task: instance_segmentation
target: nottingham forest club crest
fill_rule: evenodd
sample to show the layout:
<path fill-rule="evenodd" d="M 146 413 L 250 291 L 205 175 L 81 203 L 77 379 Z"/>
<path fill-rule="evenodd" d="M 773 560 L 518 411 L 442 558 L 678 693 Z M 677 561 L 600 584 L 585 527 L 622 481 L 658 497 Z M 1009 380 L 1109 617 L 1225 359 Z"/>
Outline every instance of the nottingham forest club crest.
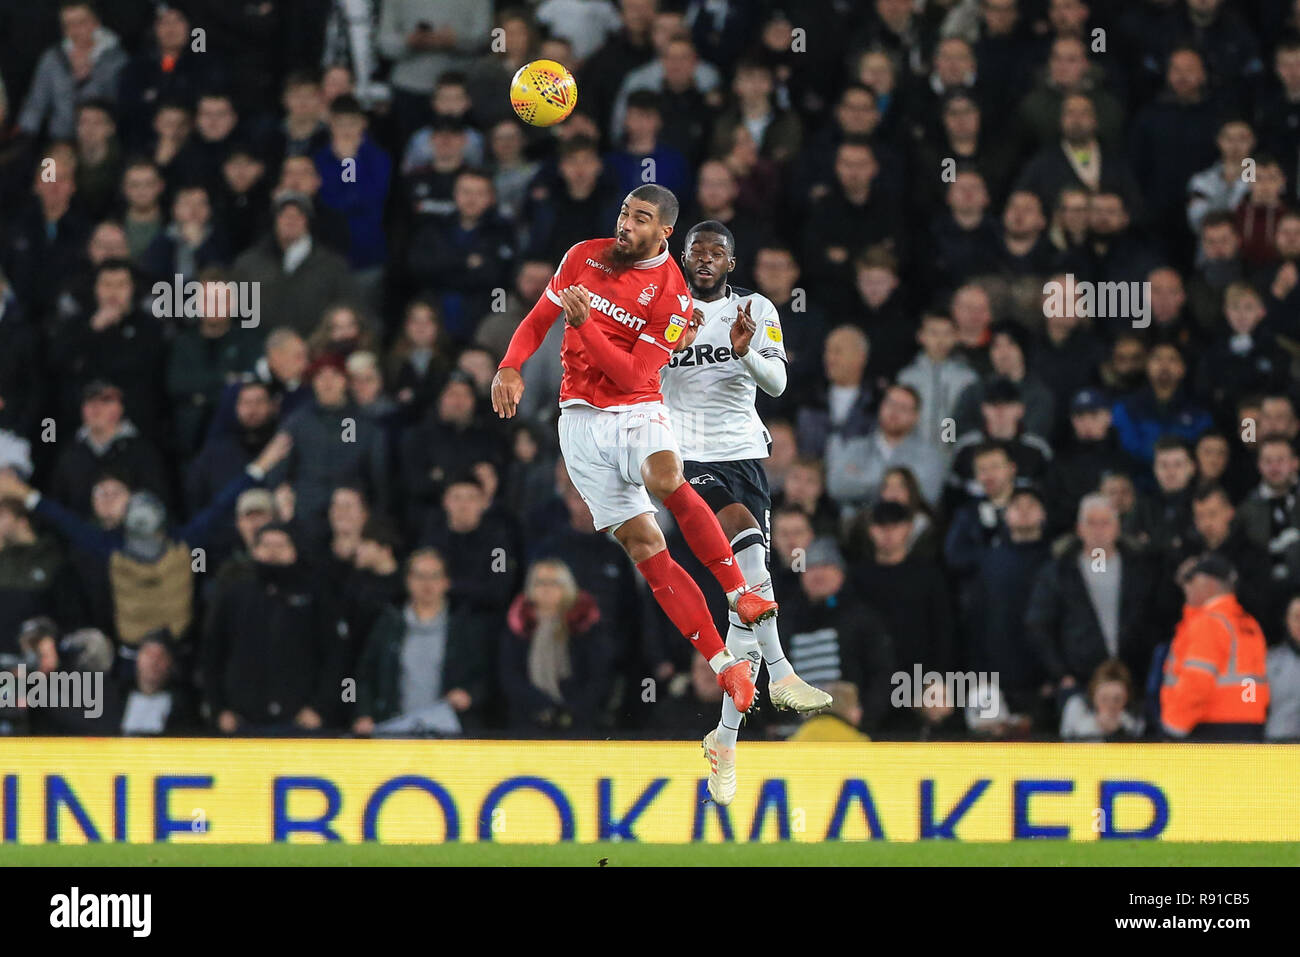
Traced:
<path fill-rule="evenodd" d="M 651 283 L 640 292 L 637 301 L 640 306 L 647 306 L 654 297 L 657 291 L 657 284 Z"/>

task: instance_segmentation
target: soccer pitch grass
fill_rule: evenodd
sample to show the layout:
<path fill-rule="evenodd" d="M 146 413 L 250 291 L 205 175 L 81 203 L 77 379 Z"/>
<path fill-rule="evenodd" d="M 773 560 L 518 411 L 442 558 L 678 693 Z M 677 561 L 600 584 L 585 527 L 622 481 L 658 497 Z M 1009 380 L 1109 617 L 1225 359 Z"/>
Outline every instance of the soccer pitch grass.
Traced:
<path fill-rule="evenodd" d="M 868 842 L 763 844 L 670 844 L 616 843 L 531 845 L 513 844 L 391 845 L 376 844 L 280 845 L 106 844 L 80 845 L 0 845 L 0 866 L 309 866 L 569 866 L 578 867 L 619 866 L 1012 866 L 1300 866 L 1300 843 L 1183 843 L 1127 841 L 1027 841 L 1014 843 Z"/>

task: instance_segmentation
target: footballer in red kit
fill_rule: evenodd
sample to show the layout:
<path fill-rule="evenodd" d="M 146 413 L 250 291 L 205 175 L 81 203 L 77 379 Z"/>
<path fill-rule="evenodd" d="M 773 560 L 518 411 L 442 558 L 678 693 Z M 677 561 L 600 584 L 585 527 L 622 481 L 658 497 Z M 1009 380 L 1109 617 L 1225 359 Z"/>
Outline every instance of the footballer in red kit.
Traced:
<path fill-rule="evenodd" d="M 668 617 L 710 664 L 739 711 L 748 712 L 754 700 L 754 687 L 748 662 L 735 658 L 726 648 L 712 620 L 701 589 L 671 556 L 654 515 L 651 493 L 668 507 L 692 552 L 715 577 L 743 622 L 758 622 L 776 615 L 777 604 L 749 588 L 713 511 L 683 477 L 683 465 L 660 389 L 660 371 L 678 347 L 688 344 L 695 334 L 693 300 L 678 264 L 669 257 L 668 242 L 678 215 L 678 201 L 670 190 L 650 183 L 630 192 L 621 206 L 614 237 L 580 242 L 567 252 L 544 292 L 517 329 L 492 384 L 492 408 L 503 418 L 514 416 L 525 387 L 520 370 L 561 315 L 567 325 L 562 344 L 559 439 L 569 476 L 591 510 L 597 529 L 609 531 L 629 555 Z"/>

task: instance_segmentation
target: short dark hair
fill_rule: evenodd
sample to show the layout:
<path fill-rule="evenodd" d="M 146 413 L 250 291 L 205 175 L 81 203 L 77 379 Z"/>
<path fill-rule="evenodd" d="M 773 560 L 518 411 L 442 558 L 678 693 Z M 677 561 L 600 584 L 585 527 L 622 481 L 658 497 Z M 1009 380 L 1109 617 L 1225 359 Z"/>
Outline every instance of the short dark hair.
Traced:
<path fill-rule="evenodd" d="M 566 158 L 580 152 L 591 152 L 599 156 L 599 145 L 594 138 L 584 135 L 577 135 L 559 145 L 558 156 L 561 161 Z"/>
<path fill-rule="evenodd" d="M 1230 506 L 1232 502 L 1231 497 L 1223 486 L 1216 482 L 1205 482 L 1195 488 L 1192 498 L 1194 503 L 1200 503 L 1215 497 L 1222 497 Z"/>
<path fill-rule="evenodd" d="M 1285 446 L 1295 455 L 1295 450 L 1290 440 L 1284 434 L 1278 433 L 1272 433 L 1258 439 L 1257 443 L 1257 447 L 1261 452 L 1265 445 L 1277 444 L 1281 444 Z"/>
<path fill-rule="evenodd" d="M 995 441 L 983 441 L 974 446 L 970 459 L 972 466 L 980 458 L 986 455 L 994 453 L 1000 453 L 1014 464 L 1014 459 L 1008 447 L 1003 443 Z"/>
<path fill-rule="evenodd" d="M 133 264 L 129 260 L 122 258 L 111 258 L 103 261 L 96 267 L 95 272 L 96 279 L 105 272 L 112 272 L 125 271 L 129 273 L 134 282 L 135 276 Z"/>
<path fill-rule="evenodd" d="M 678 217 L 680 206 L 677 198 L 671 190 L 657 184 L 645 184 L 633 190 L 628 194 L 628 198 L 647 202 L 656 207 L 659 221 L 669 226 L 674 226 Z"/>
<path fill-rule="evenodd" d="M 452 475 L 446 482 L 443 489 L 444 493 L 448 491 L 453 487 L 457 485 L 471 485 L 481 492 L 487 493 L 482 483 L 474 473 L 470 471 L 461 471 Z"/>
<path fill-rule="evenodd" d="M 897 275 L 899 271 L 899 265 L 898 258 L 888 244 L 878 243 L 866 248 L 855 261 L 855 268 L 860 270 L 871 269 L 884 269 Z"/>
<path fill-rule="evenodd" d="M 402 550 L 402 539 L 394 524 L 382 516 L 371 516 L 363 527 L 360 540 L 372 542 L 391 551 L 396 555 Z"/>
<path fill-rule="evenodd" d="M 330 105 L 329 112 L 331 116 L 353 115 L 366 116 L 365 111 L 360 102 L 356 97 L 350 94 L 343 94 L 336 97 Z"/>
<path fill-rule="evenodd" d="M 494 185 L 494 180 L 491 174 L 483 168 L 470 166 L 465 166 L 456 172 L 453 183 L 464 177 L 471 177 L 487 181 L 490 185 Z"/>
<path fill-rule="evenodd" d="M 636 109 L 655 112 L 662 115 L 662 108 L 661 97 L 652 90 L 640 89 L 629 93 L 625 102 L 625 110 Z"/>
<path fill-rule="evenodd" d="M 282 89 L 286 91 L 295 87 L 310 86 L 319 86 L 321 82 L 319 71 L 303 69 L 291 71 L 286 77 Z"/>
<path fill-rule="evenodd" d="M 703 233 L 714 234 L 722 238 L 729 254 L 735 256 L 735 241 L 734 236 L 726 225 L 717 220 L 709 220 L 695 224 L 688 232 L 685 238 L 683 248 L 688 250 L 697 235 Z"/>
<path fill-rule="evenodd" d="M 1203 234 L 1210 229 L 1221 226 L 1226 226 L 1232 229 L 1234 233 L 1237 233 L 1238 229 L 1235 217 L 1233 213 L 1221 210 L 1212 212 L 1206 215 L 1202 221 L 1200 232 Z"/>
<path fill-rule="evenodd" d="M 1191 447 L 1183 437 L 1173 434 L 1166 434 L 1157 439 L 1153 447 L 1153 458 L 1162 452 L 1180 450 L 1187 454 L 1189 458 L 1194 458 Z"/>
<path fill-rule="evenodd" d="M 811 517 L 807 512 L 797 505 L 791 503 L 787 503 L 776 508 L 773 513 L 773 521 L 784 516 L 795 516 L 807 520 L 811 528 L 812 522 Z"/>
<path fill-rule="evenodd" d="M 764 252 L 771 252 L 787 256 L 798 263 L 793 251 L 789 245 L 774 238 L 760 244 L 755 254 L 755 259 Z"/>

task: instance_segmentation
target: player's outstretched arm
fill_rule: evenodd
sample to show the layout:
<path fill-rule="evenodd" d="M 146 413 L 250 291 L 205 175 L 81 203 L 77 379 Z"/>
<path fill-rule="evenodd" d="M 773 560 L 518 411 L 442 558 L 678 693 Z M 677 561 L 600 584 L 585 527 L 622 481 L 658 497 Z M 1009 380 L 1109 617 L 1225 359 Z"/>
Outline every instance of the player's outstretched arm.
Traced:
<path fill-rule="evenodd" d="M 502 418 L 512 418 L 515 414 L 524 390 L 524 383 L 520 371 L 524 363 L 535 353 L 557 317 L 554 304 L 544 294 L 517 327 L 492 383 L 491 392 L 493 410 Z"/>

